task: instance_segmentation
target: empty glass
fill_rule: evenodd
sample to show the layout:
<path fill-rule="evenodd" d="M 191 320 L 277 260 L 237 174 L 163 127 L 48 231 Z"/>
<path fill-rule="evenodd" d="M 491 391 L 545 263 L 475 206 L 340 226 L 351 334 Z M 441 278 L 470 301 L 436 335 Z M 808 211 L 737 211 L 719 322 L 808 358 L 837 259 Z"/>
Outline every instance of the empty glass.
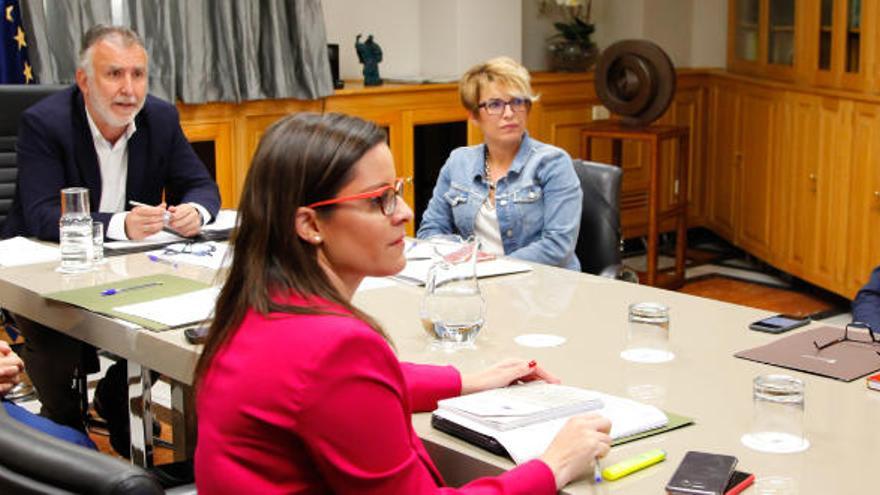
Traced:
<path fill-rule="evenodd" d="M 660 363 L 672 360 L 674 356 L 669 346 L 669 331 L 670 323 L 668 307 L 663 304 L 652 302 L 630 304 L 628 314 L 628 328 L 626 348 L 620 355 L 625 360 L 642 363 Z"/>
<path fill-rule="evenodd" d="M 755 377 L 753 384 L 753 413 L 750 431 L 741 437 L 742 444 L 754 450 L 772 453 L 791 453 L 800 452 L 809 448 L 809 442 L 804 438 L 803 429 L 804 403 L 804 384 L 802 380 L 788 375 L 771 374 Z"/>
<path fill-rule="evenodd" d="M 424 329 L 437 345 L 446 349 L 453 349 L 471 346 L 484 323 L 485 302 L 481 293 L 476 273 L 476 265 L 479 248 L 479 240 L 470 240 L 461 244 L 460 248 L 437 259 L 429 270 L 420 313 Z"/>
<path fill-rule="evenodd" d="M 93 246 L 92 220 L 90 216 L 89 197 L 89 190 L 80 186 L 61 189 L 61 217 L 59 221 L 61 261 L 59 271 L 67 273 L 76 273 L 88 271 L 92 268 Z"/>

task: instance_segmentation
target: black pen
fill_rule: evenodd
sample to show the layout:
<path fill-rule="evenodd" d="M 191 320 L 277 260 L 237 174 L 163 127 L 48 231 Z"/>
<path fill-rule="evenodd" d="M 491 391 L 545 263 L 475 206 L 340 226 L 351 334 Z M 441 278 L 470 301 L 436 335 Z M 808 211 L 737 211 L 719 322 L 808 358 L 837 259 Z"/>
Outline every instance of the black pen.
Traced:
<path fill-rule="evenodd" d="M 163 285 L 163 282 L 151 282 L 142 284 L 129 287 L 121 288 L 110 288 L 102 291 L 101 294 L 103 296 L 111 296 L 123 292 L 145 288 Z"/>

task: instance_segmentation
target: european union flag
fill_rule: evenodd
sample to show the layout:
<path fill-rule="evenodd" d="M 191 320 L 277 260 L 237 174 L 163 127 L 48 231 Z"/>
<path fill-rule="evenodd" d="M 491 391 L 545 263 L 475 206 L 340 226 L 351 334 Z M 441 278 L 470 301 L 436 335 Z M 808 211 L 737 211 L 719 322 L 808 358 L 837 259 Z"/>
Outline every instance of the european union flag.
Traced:
<path fill-rule="evenodd" d="M 2 7 L 0 23 L 0 83 L 8 84 L 23 83 L 29 84 L 36 83 L 27 53 L 27 39 L 22 25 L 20 8 L 18 0 L 0 0 Z"/>

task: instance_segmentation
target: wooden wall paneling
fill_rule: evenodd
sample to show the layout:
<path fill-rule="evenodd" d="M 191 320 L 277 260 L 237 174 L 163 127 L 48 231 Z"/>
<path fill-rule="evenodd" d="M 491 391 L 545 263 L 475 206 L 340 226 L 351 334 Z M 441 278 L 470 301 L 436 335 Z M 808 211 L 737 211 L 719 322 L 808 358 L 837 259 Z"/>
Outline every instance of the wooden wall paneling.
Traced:
<path fill-rule="evenodd" d="M 239 188 L 233 159 L 234 153 L 233 143 L 234 129 L 234 121 L 230 119 L 216 122 L 203 121 L 199 123 L 189 123 L 183 126 L 184 134 L 189 142 L 197 142 L 208 141 L 213 143 L 215 159 L 215 178 L 220 194 L 222 208 L 235 208 L 237 204 L 237 192 Z"/>
<path fill-rule="evenodd" d="M 738 188 L 737 180 L 742 158 L 739 144 L 740 118 L 739 94 L 735 85 L 716 81 L 710 86 L 709 97 L 709 125 L 707 134 L 708 150 L 708 159 L 706 163 L 707 207 L 707 224 L 717 233 L 732 242 L 735 236 L 737 214 L 735 204 Z"/>
<path fill-rule="evenodd" d="M 776 168 L 774 146 L 780 142 L 774 139 L 777 107 L 777 101 L 772 92 L 763 89 L 751 88 L 744 88 L 741 94 L 740 142 L 742 157 L 739 174 L 738 219 L 735 240 L 744 248 L 764 259 L 770 258 L 771 199 L 775 184 L 772 180 L 774 167 Z"/>
<path fill-rule="evenodd" d="M 847 279 L 845 283 L 846 295 L 851 298 L 867 280 L 873 268 L 880 264 L 880 236 L 877 231 L 880 227 L 880 151 L 880 105 L 874 104 L 856 103 L 853 115 L 853 126 L 850 183 L 849 192 L 849 218 L 847 252 Z"/>

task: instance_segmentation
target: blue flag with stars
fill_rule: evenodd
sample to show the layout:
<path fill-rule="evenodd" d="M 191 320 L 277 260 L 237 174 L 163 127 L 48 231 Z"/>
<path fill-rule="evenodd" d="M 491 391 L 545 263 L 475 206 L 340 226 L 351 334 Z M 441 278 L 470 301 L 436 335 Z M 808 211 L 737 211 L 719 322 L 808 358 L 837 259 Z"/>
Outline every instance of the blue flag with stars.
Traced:
<path fill-rule="evenodd" d="M 27 51 L 27 38 L 22 26 L 19 0 L 0 0 L 2 6 L 0 22 L 0 83 L 7 84 L 23 83 L 28 84 L 35 83 L 32 68 L 29 61 Z"/>

